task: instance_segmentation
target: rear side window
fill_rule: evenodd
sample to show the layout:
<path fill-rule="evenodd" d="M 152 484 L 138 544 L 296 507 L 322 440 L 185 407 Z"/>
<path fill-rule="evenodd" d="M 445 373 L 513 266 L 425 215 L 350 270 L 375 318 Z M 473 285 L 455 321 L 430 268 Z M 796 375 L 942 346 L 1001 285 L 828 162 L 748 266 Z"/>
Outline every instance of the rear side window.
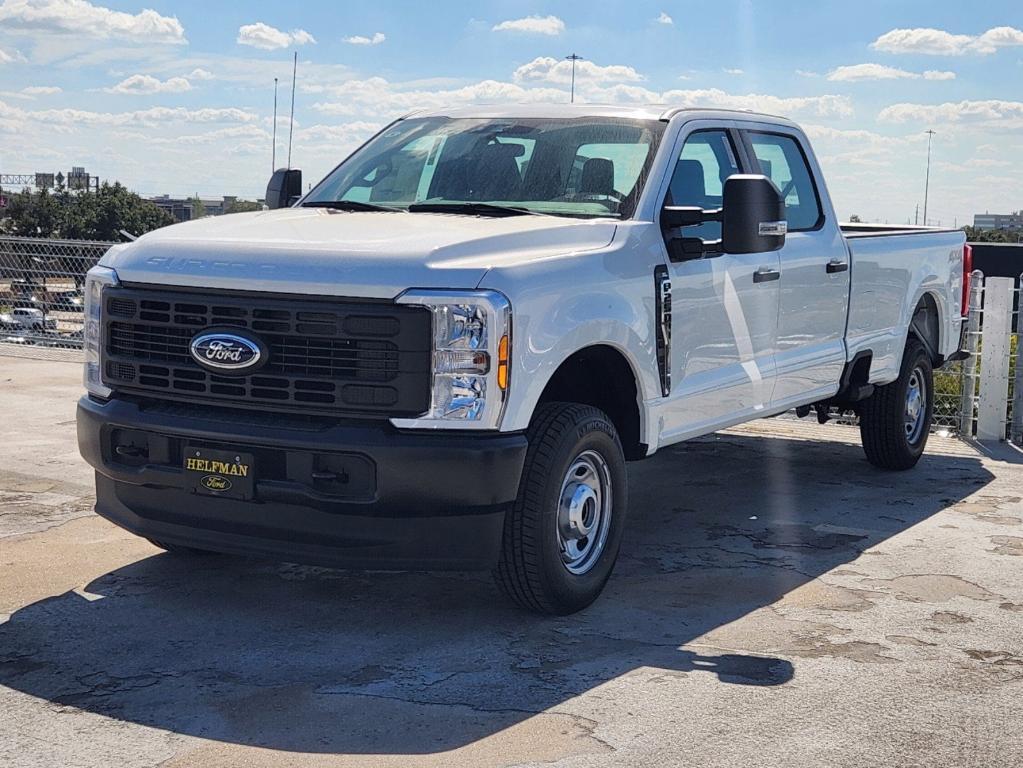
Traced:
<path fill-rule="evenodd" d="M 789 231 L 813 230 L 821 223 L 822 213 L 818 194 L 805 155 L 795 138 L 785 135 L 749 132 L 748 137 L 762 174 L 770 178 L 781 190 L 785 203 Z"/>

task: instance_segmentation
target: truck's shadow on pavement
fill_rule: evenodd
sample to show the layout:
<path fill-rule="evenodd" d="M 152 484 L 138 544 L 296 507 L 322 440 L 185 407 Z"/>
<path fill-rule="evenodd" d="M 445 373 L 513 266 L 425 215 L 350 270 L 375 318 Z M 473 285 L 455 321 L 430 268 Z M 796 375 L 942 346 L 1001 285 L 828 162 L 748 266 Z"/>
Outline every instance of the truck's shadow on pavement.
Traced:
<path fill-rule="evenodd" d="M 604 596 L 586 613 L 561 619 L 539 619 L 506 606 L 485 574 L 360 574 L 213 557 L 182 559 L 161 553 L 94 579 L 82 595 L 70 592 L 26 606 L 0 626 L 0 684 L 58 704 L 192 736 L 286 750 L 339 753 L 433 753 L 469 744 L 636 669 L 645 668 L 651 683 L 663 675 L 713 675 L 725 684 L 772 686 L 786 683 L 800 672 L 789 660 L 685 645 L 766 605 L 976 491 L 992 479 L 975 457 L 927 455 L 915 472 L 893 475 L 871 469 L 856 445 L 729 435 L 699 440 L 631 467 L 631 518 L 618 568 Z"/>

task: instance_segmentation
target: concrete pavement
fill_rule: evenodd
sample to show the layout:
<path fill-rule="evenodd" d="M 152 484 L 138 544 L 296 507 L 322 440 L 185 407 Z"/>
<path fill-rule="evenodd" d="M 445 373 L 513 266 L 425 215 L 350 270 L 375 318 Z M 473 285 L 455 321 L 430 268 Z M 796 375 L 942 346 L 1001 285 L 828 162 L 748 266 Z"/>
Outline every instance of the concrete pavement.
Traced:
<path fill-rule="evenodd" d="M 91 514 L 91 477 L 74 448 L 73 405 L 80 389 L 77 365 L 0 359 L 0 766 L 572 766 L 982 766 L 1023 764 L 1023 465 L 987 457 L 956 441 L 935 438 L 916 471 L 884 474 L 865 463 L 854 429 L 779 420 L 761 422 L 670 449 L 630 468 L 631 517 L 618 567 L 602 600 L 579 616 L 539 619 L 504 605 L 486 574 L 354 573 L 221 557 L 180 558 L 167 555 Z"/>

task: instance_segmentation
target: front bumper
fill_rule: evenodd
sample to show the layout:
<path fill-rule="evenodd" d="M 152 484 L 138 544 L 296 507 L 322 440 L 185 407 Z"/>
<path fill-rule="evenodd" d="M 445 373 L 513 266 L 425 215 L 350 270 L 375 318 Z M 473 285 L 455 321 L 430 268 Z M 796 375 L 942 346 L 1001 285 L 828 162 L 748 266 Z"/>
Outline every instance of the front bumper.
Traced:
<path fill-rule="evenodd" d="M 104 403 L 84 396 L 78 405 L 78 437 L 81 454 L 96 471 L 97 513 L 135 534 L 172 544 L 337 567 L 420 569 L 486 569 L 497 561 L 505 512 L 516 496 L 526 450 L 524 434 L 424 434 L 404 432 L 376 424 L 338 424 L 310 419 L 161 404 L 152 407 L 117 398 Z M 195 494 L 181 464 L 185 445 L 241 451 L 254 455 L 257 472 L 253 499 L 240 500 Z"/>

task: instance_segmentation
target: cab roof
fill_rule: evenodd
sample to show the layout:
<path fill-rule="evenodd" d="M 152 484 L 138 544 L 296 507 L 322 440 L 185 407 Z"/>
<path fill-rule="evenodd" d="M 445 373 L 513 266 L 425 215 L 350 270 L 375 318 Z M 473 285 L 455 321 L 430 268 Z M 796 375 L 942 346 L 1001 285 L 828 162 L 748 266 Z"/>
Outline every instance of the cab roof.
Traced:
<path fill-rule="evenodd" d="M 472 105 L 420 110 L 409 113 L 403 117 L 496 118 L 536 118 L 615 117 L 646 120 L 669 120 L 678 115 L 684 114 L 693 119 L 718 119 L 725 120 L 748 119 L 788 125 L 792 125 L 791 121 L 783 117 L 750 111 L 713 108 L 678 107 L 667 104 L 626 105 L 614 104 L 598 104 L 530 103 L 516 104 Z"/>

